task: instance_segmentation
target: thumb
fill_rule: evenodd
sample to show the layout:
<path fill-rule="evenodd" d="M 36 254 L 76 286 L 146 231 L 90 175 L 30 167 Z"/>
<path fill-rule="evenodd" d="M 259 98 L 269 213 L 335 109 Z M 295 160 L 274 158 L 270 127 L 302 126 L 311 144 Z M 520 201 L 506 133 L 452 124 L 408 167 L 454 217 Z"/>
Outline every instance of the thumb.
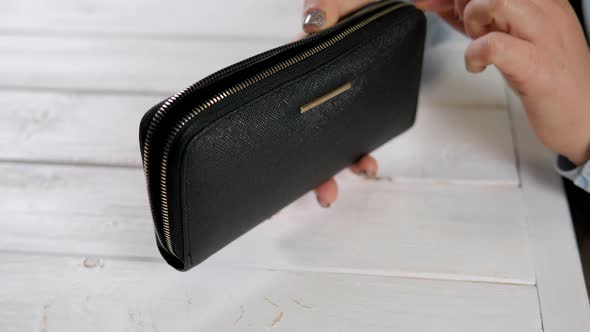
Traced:
<path fill-rule="evenodd" d="M 368 4 L 377 1 L 375 0 L 304 0 L 303 30 L 307 33 L 315 33 L 330 27 L 336 24 L 340 18 Z"/>

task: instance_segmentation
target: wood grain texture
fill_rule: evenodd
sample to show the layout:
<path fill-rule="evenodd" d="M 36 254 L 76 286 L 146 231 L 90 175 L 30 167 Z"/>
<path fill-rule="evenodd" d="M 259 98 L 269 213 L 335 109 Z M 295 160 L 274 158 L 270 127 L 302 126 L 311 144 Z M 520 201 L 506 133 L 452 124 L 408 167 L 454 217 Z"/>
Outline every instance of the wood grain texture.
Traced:
<path fill-rule="evenodd" d="M 166 95 L 176 92 L 218 70 L 256 54 L 277 46 L 283 42 L 271 41 L 233 40 L 235 41 L 166 39 L 160 40 L 98 38 L 50 36 L 39 37 L 35 36 L 0 35 L 0 87 L 26 89 L 49 89 L 118 92 Z"/>
<path fill-rule="evenodd" d="M 0 91 L 0 148 L 2 160 L 16 160 L 28 162 L 113 165 L 139 168 L 142 164 L 139 149 L 139 124 L 143 114 L 166 96 L 137 96 L 30 92 Z"/>
<path fill-rule="evenodd" d="M 314 271 L 318 270 L 449 279 L 489 281 L 526 284 L 534 284 L 533 268 L 530 262 L 519 194 L 517 189 L 395 184 L 383 179 L 379 181 L 362 179 L 346 173 L 339 176 L 342 192 L 340 201 L 329 210 L 321 209 L 310 193 L 212 258 L 218 264 L 259 266 L 270 268 Z M 141 170 L 123 169 L 9 165 L 0 165 L 0 228 L 0 250 L 124 257 L 158 257 Z"/>
<path fill-rule="evenodd" d="M 312 195 L 305 196 L 204 263 L 188 273 L 176 273 L 158 258 L 139 163 L 136 128 L 143 112 L 157 100 L 225 66 L 290 40 L 299 27 L 301 1 L 285 0 L 154 1 L 80 0 L 5 0 L 0 3 L 0 158 L 0 253 L 0 331 L 393 331 L 589 331 L 588 309 L 565 203 L 544 151 L 533 148 L 530 132 L 517 130 L 522 184 L 517 175 L 501 76 L 494 70 L 472 77 L 463 70 L 463 56 L 466 40 L 439 28 L 429 28 L 420 113 L 416 128 L 376 152 L 382 166 L 381 179 L 369 180 L 340 174 L 341 198 L 330 210 L 319 209 Z M 525 121 L 522 113 L 515 118 L 520 129 Z M 71 166 L 49 166 L 44 163 L 65 163 Z M 91 167 L 88 163 L 123 167 Z"/>
<path fill-rule="evenodd" d="M 160 94 L 168 95 L 216 71 L 248 57 L 288 42 L 291 38 L 283 38 L 255 41 L 246 39 L 228 40 L 223 39 L 201 40 L 168 39 L 156 40 L 134 38 L 120 39 L 110 37 L 46 36 L 0 34 L 0 87 L 26 89 L 49 89 Z M 504 107 L 505 103 L 503 81 L 497 71 L 491 68 L 481 75 L 470 75 L 464 69 L 463 55 L 467 41 L 453 39 L 447 42 L 434 43 L 428 46 L 425 55 L 422 88 L 429 100 L 437 104 L 470 105 Z"/>
<path fill-rule="evenodd" d="M 1 248 L 5 250 L 15 250 L 77 254 L 81 253 L 126 256 L 142 256 L 157 257 L 157 253 L 143 176 L 140 169 L 124 169 L 81 167 L 64 167 L 11 165 L 0 165 L 0 223 L 7 231 L 2 235 Z"/>
<path fill-rule="evenodd" d="M 222 37 L 249 38 L 290 37 L 301 30 L 301 22 L 303 1 L 289 0 L 217 0 L 212 2 L 185 0 L 177 0 L 165 2 L 154 0 L 54 0 L 50 2 L 34 0 L 3 0 L 0 4 L 0 31 L 33 34 L 63 34 L 110 35 L 115 37 L 134 36 L 149 38 L 184 37 L 195 37 L 218 38 Z"/>
<path fill-rule="evenodd" d="M 65 258 L 7 255 L 1 255 L 0 276 L 4 284 L 0 289 L 0 328 L 5 332 L 62 331 L 316 331 L 426 331 L 430 330 L 456 332 L 478 331 L 541 332 L 541 325 L 535 287 L 524 286 L 390 278 L 323 273 L 303 273 L 203 267 L 184 273 L 178 273 L 161 264 L 89 258 Z"/>
<path fill-rule="evenodd" d="M 141 167 L 138 138 L 139 122 L 145 111 L 160 100 L 164 96 L 138 96 L 0 91 L 0 140 L 1 160 L 27 161 L 56 163 L 90 164 Z M 493 107 L 439 106 L 424 100 L 419 106 L 417 123 L 413 129 L 379 149 L 375 154 L 380 163 L 381 176 L 405 182 L 472 183 L 516 186 L 518 182 L 508 115 L 505 110 Z"/>
<path fill-rule="evenodd" d="M 509 98 L 516 134 L 516 140 L 518 151 L 524 204 L 527 210 L 527 220 L 531 241 L 531 248 L 535 267 L 544 331 L 548 332 L 567 331 L 583 332 L 590 331 L 590 308 L 584 282 L 578 250 L 566 199 L 560 178 L 553 168 L 555 161 L 555 155 L 544 148 L 538 141 L 528 123 L 525 112 L 518 98 L 509 90 Z"/>
<path fill-rule="evenodd" d="M 326 271 L 380 275 L 407 276 L 423 278 L 486 281 L 506 283 L 535 284 L 524 224 L 524 213 L 518 190 L 511 189 L 490 189 L 443 186 L 424 186 L 393 184 L 385 180 L 364 180 L 343 173 L 339 178 L 341 191 L 340 200 L 329 209 L 320 208 L 312 194 L 304 197 L 238 240 L 214 257 L 212 261 L 233 265 L 245 265 L 288 270 Z"/>
<path fill-rule="evenodd" d="M 420 103 L 415 127 L 375 151 L 374 155 L 379 163 L 380 175 L 397 181 L 417 183 L 417 182 L 491 185 L 518 186 L 518 180 L 512 136 L 510 129 L 510 120 L 505 108 L 489 106 L 469 106 L 436 104 L 428 100 L 429 95 L 425 93 Z"/>

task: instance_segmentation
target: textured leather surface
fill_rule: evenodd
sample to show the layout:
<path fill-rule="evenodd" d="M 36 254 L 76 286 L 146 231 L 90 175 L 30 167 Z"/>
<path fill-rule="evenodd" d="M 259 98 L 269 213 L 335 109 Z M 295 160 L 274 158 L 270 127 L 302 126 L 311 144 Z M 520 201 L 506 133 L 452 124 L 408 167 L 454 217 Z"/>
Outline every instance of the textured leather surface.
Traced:
<path fill-rule="evenodd" d="M 359 158 L 409 128 L 414 122 L 418 95 L 425 30 L 424 14 L 409 6 L 403 15 L 384 17 L 332 47 L 220 103 L 197 118 L 176 140 L 173 148 L 169 182 L 170 202 L 174 202 L 171 215 L 175 252 L 182 253 L 182 263 L 168 261 L 176 268 L 185 270 L 199 263 L 279 210 Z M 299 107 L 337 88 L 347 82 L 353 83 L 351 89 L 301 115 Z"/>

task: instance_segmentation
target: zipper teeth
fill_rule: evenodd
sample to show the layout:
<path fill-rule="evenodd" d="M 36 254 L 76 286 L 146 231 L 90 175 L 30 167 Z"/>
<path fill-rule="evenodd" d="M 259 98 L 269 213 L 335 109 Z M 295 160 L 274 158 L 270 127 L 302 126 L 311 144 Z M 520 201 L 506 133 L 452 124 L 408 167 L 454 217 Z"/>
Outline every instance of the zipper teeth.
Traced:
<path fill-rule="evenodd" d="M 161 216 L 164 239 L 161 239 L 156 228 L 156 236 L 159 242 L 164 245 L 168 252 L 178 258 L 173 249 L 170 231 L 170 225 L 168 199 L 168 193 L 166 184 L 167 174 L 167 167 L 169 155 L 173 141 L 176 136 L 188 122 L 200 113 L 228 97 L 249 87 L 305 59 L 322 51 L 340 41 L 375 20 L 401 7 L 410 6 L 408 3 L 401 3 L 373 15 L 344 30 L 333 37 L 293 57 L 283 61 L 237 84 L 218 93 L 206 101 L 200 104 L 184 115 L 180 121 L 178 121 L 169 134 L 164 145 L 162 161 L 160 173 Z M 150 173 L 149 169 L 151 139 L 155 132 L 164 115 L 173 103 L 193 88 L 189 87 L 171 97 L 165 102 L 154 116 L 147 131 L 146 138 L 144 143 L 143 160 L 146 181 L 148 188 L 148 198 L 152 201 L 149 185 Z"/>

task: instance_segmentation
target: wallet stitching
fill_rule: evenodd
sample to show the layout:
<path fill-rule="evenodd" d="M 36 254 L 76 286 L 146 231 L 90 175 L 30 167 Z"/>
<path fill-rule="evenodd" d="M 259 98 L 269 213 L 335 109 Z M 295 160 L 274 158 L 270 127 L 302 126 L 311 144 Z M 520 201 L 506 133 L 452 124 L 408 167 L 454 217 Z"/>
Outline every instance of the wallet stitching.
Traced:
<path fill-rule="evenodd" d="M 224 119 L 237 116 L 239 110 L 261 100 L 277 90 L 286 88 L 294 84 L 308 74 L 317 71 L 327 71 L 322 67 L 330 65 L 343 59 L 351 53 L 356 51 L 362 46 L 374 44 L 377 37 L 369 40 L 362 40 L 356 43 L 347 51 L 321 64 L 315 68 L 309 70 L 291 80 L 280 85 L 258 97 L 229 111 L 224 115 L 214 120 L 210 125 L 194 135 L 182 149 L 181 157 L 180 176 L 184 175 L 184 159 L 185 153 L 188 147 L 203 134 L 219 126 Z M 183 217 L 185 209 L 186 203 L 182 196 L 182 191 L 186 192 L 187 188 L 186 182 L 181 181 L 182 187 L 180 194 L 180 216 L 182 220 L 183 229 L 187 231 L 183 235 L 183 243 L 190 231 L 190 226 L 186 219 Z M 376 32 L 380 33 L 392 26 L 396 24 L 403 24 L 411 18 L 409 17 L 403 17 L 381 28 Z M 192 255 L 190 241 L 186 241 L 185 246 L 185 256 L 189 259 L 192 266 Z M 361 73 L 366 73 L 368 69 L 360 72 Z"/>

